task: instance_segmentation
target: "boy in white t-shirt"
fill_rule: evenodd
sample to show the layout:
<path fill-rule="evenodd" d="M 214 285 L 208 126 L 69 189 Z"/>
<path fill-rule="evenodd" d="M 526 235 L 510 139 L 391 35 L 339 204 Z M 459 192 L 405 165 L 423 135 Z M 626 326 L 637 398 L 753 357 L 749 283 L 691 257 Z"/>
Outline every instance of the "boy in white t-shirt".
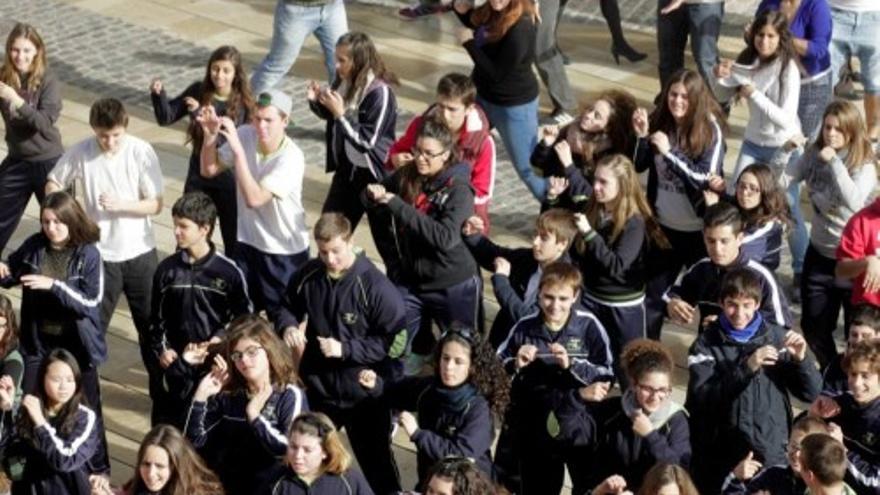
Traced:
<path fill-rule="evenodd" d="M 236 128 L 234 122 L 227 117 L 219 117 L 211 106 L 204 107 L 197 118 L 205 132 L 201 155 L 201 175 L 207 178 L 213 177 L 226 168 L 233 167 L 237 190 L 238 226 L 238 243 L 233 257 L 243 272 L 251 293 L 256 310 L 265 309 L 271 321 L 276 321 L 287 284 L 297 270 L 309 257 L 309 238 L 302 199 L 302 186 L 304 174 L 304 157 L 302 151 L 285 133 L 292 104 L 291 98 L 279 90 L 270 90 L 259 95 L 252 123 Z M 215 143 L 221 133 L 228 141 L 217 151 Z"/>
<path fill-rule="evenodd" d="M 149 376 L 150 392 L 153 397 L 161 387 L 161 380 L 156 359 L 149 347 L 147 339 L 150 323 L 152 279 L 158 260 L 150 217 L 159 213 L 162 208 L 162 175 L 157 155 L 150 144 L 126 133 L 128 115 L 122 103 L 112 97 L 96 101 L 91 107 L 89 121 L 95 135 L 70 147 L 59 160 L 49 175 L 46 190 L 46 194 L 68 188 L 77 180 L 82 180 L 84 206 L 88 216 L 100 226 L 99 250 L 103 259 L 104 286 L 101 314 L 104 331 L 108 327 L 121 293 L 125 293 L 138 336 L 142 359 Z"/>

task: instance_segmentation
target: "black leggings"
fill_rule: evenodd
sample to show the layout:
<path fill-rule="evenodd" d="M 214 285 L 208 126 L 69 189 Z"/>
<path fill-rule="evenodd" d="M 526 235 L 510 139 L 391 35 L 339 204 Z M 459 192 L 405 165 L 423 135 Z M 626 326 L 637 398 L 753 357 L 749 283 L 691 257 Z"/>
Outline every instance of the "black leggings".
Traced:
<path fill-rule="evenodd" d="M 672 286 L 683 268 L 689 267 L 707 255 L 701 231 L 685 232 L 675 230 L 665 227 L 661 227 L 671 245 L 671 250 L 654 248 L 648 257 L 653 261 L 649 270 L 646 292 L 646 337 L 659 341 L 666 311 L 666 304 L 662 297 L 667 290 Z"/>
<path fill-rule="evenodd" d="M 801 325 L 804 336 L 823 369 L 838 356 L 833 334 L 836 329 L 841 308 L 844 309 L 845 333 L 847 333 L 851 310 L 851 289 L 838 282 L 835 276 L 836 260 L 823 256 L 811 244 L 807 249 L 801 281 L 802 313 Z"/>

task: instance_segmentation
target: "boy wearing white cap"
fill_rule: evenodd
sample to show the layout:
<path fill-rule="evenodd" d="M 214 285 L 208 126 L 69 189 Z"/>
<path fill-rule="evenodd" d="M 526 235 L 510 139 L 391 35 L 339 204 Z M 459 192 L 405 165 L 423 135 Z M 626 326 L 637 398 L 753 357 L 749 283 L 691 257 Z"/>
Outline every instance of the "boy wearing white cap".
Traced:
<path fill-rule="evenodd" d="M 269 90 L 259 95 L 252 123 L 236 128 L 234 122 L 227 117 L 218 117 L 211 106 L 203 108 L 198 118 L 205 134 L 201 157 L 201 175 L 210 178 L 220 173 L 224 168 L 233 167 L 237 186 L 238 242 L 234 258 L 244 273 L 256 310 L 265 309 L 270 319 L 274 322 L 286 285 L 298 267 L 308 260 L 309 237 L 302 200 L 302 187 L 304 172 L 304 157 L 302 151 L 285 133 L 292 106 L 292 98 L 278 90 Z M 221 133 L 228 142 L 217 150 L 214 143 Z"/>

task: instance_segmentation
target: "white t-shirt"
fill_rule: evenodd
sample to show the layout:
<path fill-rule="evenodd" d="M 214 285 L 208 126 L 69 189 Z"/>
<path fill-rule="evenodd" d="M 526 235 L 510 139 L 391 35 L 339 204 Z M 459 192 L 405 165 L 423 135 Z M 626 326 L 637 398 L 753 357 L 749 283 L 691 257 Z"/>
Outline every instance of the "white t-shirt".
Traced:
<path fill-rule="evenodd" d="M 880 2 L 877 0 L 829 0 L 829 6 L 833 8 L 850 11 L 862 12 L 871 11 L 880 11 Z"/>
<path fill-rule="evenodd" d="M 262 206 L 255 208 L 248 207 L 241 192 L 237 187 L 238 231 L 237 240 L 266 253 L 287 255 L 296 254 L 308 249 L 309 237 L 302 200 L 302 188 L 305 165 L 303 151 L 286 135 L 279 149 L 268 155 L 259 154 L 256 130 L 250 125 L 238 127 L 238 134 L 247 158 L 248 167 L 255 180 L 264 188 L 272 193 L 273 198 Z M 224 144 L 218 151 L 218 159 L 223 166 L 234 167 L 234 156 L 228 144 Z"/>
<path fill-rule="evenodd" d="M 100 239 L 98 247 L 104 261 L 119 262 L 130 260 L 155 248 L 155 242 L 150 217 L 117 212 L 108 212 L 99 206 L 100 194 L 107 194 L 122 200 L 135 201 L 162 197 L 162 174 L 157 155 L 150 144 L 136 137 L 126 134 L 121 139 L 118 151 L 112 155 L 105 153 L 95 138 L 89 138 L 74 145 L 60 158 L 48 178 L 66 188 L 79 178 L 83 183 L 86 214 L 100 227 Z"/>

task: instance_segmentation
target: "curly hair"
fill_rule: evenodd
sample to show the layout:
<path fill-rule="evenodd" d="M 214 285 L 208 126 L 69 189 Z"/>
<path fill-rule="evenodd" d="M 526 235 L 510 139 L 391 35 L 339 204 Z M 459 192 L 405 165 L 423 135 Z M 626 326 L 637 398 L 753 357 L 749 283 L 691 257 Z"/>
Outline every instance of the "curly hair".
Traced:
<path fill-rule="evenodd" d="M 444 479 L 452 482 L 452 495 L 490 495 L 502 493 L 497 490 L 490 479 L 475 466 L 473 462 L 467 459 L 456 457 L 451 457 L 438 461 L 431 469 L 427 477 L 429 481 L 435 477 Z"/>
<path fill-rule="evenodd" d="M 453 324 L 450 329 L 443 333 L 435 348 L 433 362 L 435 370 L 439 370 L 439 365 L 443 348 L 450 342 L 455 342 L 467 348 L 470 352 L 470 363 L 468 379 L 487 400 L 493 413 L 499 420 L 503 415 L 509 402 L 509 378 L 491 345 L 477 332 L 469 328 Z"/>
<path fill-rule="evenodd" d="M 660 342 L 649 339 L 637 339 L 625 344 L 620 356 L 621 365 L 628 378 L 634 383 L 647 373 L 659 372 L 671 375 L 674 368 L 674 361 L 670 350 Z"/>
<path fill-rule="evenodd" d="M 851 367 L 858 363 L 867 363 L 871 373 L 880 373 L 880 341 L 874 340 L 870 341 L 861 342 L 853 346 L 851 350 L 845 354 L 841 364 L 843 370 L 849 372 Z"/>

